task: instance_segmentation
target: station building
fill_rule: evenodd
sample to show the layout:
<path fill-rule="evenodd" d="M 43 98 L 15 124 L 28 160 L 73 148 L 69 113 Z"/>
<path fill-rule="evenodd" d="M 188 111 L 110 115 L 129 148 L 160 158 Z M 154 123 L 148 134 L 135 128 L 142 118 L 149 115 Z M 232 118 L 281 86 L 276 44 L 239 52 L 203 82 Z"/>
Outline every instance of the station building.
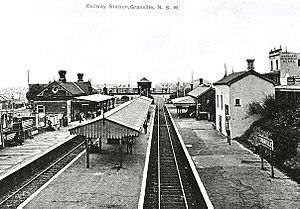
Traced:
<path fill-rule="evenodd" d="M 66 80 L 66 71 L 62 70 L 59 73 L 59 80 L 51 82 L 48 84 L 42 84 L 36 89 L 36 85 L 32 85 L 26 96 L 31 95 L 29 99 L 33 105 L 34 112 L 36 113 L 36 121 L 37 127 L 44 127 L 50 124 L 46 124 L 50 122 L 52 126 L 59 126 L 68 122 L 78 120 L 79 114 L 83 114 L 85 118 L 89 116 L 99 115 L 99 109 L 106 111 L 114 107 L 112 96 L 104 98 L 100 96 L 92 97 L 87 97 L 98 94 L 97 90 L 94 89 L 89 81 L 84 81 L 82 72 L 77 74 L 78 78 L 77 82 L 71 82 Z"/>
<path fill-rule="evenodd" d="M 275 94 L 274 81 L 267 78 L 258 72 L 254 71 L 254 60 L 247 60 L 248 64 L 247 71 L 236 72 L 225 76 L 221 79 L 213 84 L 215 88 L 215 92 L 216 96 L 215 98 L 216 116 L 216 128 L 223 134 L 232 138 L 238 137 L 242 135 L 251 125 L 254 121 L 258 119 L 256 116 L 250 116 L 247 114 L 248 110 L 248 104 L 255 102 L 262 102 L 266 96 Z"/>

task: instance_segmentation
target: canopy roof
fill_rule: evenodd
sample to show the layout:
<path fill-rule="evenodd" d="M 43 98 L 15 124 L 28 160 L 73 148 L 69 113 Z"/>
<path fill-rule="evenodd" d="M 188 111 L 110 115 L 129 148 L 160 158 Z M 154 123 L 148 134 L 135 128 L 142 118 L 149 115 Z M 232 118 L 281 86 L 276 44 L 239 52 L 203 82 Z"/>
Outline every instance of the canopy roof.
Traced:
<path fill-rule="evenodd" d="M 148 111 L 152 101 L 152 99 L 142 96 L 135 99 L 127 102 L 91 120 L 76 127 L 69 129 L 71 134 L 81 135 L 90 138 L 104 138 L 121 139 L 122 137 L 133 136 L 137 136 L 142 129 L 143 124 L 146 119 Z"/>
<path fill-rule="evenodd" d="M 112 99 L 114 97 L 112 96 L 100 94 L 91 94 L 93 95 L 83 96 L 75 97 L 75 99 L 89 101 L 96 102 L 100 102 Z"/>
<path fill-rule="evenodd" d="M 203 86 L 199 86 L 187 94 L 189 95 L 189 96 L 197 98 L 204 94 L 205 93 L 212 88 L 210 87 L 212 86 L 201 85 Z"/>
<path fill-rule="evenodd" d="M 181 97 L 173 99 L 172 98 L 172 103 L 176 106 L 184 106 L 188 105 L 192 106 L 197 104 L 196 103 L 192 97 L 190 96 L 184 96 L 186 97 Z"/>

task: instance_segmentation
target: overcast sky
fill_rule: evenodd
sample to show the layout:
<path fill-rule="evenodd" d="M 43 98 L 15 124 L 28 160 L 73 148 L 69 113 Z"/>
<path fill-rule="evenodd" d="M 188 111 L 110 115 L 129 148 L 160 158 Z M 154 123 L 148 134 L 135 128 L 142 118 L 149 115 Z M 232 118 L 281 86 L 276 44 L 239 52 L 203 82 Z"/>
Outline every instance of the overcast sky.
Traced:
<path fill-rule="evenodd" d="M 140 0 L 2 0 L 0 7 L 0 67 L 1 71 L 0 86 L 27 86 L 27 70 L 30 70 L 30 83 L 46 83 L 58 78 L 58 70 L 67 70 L 67 80 L 75 81 L 79 72 L 84 73 L 84 79 L 91 79 L 94 84 L 114 83 L 121 84 L 134 84 L 144 76 L 154 83 L 165 82 L 191 81 L 192 71 L 194 79 L 201 77 L 213 82 L 223 77 L 225 62 L 228 70 L 241 71 L 246 69 L 246 58 L 255 58 L 255 70 L 262 73 L 269 71 L 268 60 L 268 53 L 270 49 L 281 45 L 284 50 L 287 45 L 289 51 L 300 52 L 300 1 L 288 0 L 230 0 L 226 1 L 200 0 L 154 0 L 148 1 Z M 179 11 L 151 10 L 119 10 L 86 8 L 86 4 L 108 5 L 109 3 L 125 5 L 167 5 L 179 5 Z"/>

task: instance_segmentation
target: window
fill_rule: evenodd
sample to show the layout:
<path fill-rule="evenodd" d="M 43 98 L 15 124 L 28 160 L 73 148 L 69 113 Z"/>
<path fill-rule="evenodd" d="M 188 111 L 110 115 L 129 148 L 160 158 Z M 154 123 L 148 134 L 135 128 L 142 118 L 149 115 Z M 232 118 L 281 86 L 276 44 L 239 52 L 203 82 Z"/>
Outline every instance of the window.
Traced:
<path fill-rule="evenodd" d="M 276 69 L 279 69 L 278 62 L 278 60 L 276 60 Z"/>
<path fill-rule="evenodd" d="M 229 115 L 229 105 L 225 104 L 225 115 Z"/>
<path fill-rule="evenodd" d="M 40 113 L 44 113 L 45 111 L 45 107 L 42 105 L 37 105 L 37 112 Z"/>
<path fill-rule="evenodd" d="M 298 67 L 300 67 L 300 59 L 298 59 Z"/>
<path fill-rule="evenodd" d="M 220 95 L 220 98 L 221 102 L 220 100 L 221 106 L 221 110 L 223 110 L 223 95 Z"/>
<path fill-rule="evenodd" d="M 273 69 L 273 61 L 271 61 L 271 72 Z"/>
<path fill-rule="evenodd" d="M 240 99 L 235 99 L 235 106 L 241 106 L 240 101 Z"/>
<path fill-rule="evenodd" d="M 219 95 L 217 95 L 217 108 L 219 108 Z"/>

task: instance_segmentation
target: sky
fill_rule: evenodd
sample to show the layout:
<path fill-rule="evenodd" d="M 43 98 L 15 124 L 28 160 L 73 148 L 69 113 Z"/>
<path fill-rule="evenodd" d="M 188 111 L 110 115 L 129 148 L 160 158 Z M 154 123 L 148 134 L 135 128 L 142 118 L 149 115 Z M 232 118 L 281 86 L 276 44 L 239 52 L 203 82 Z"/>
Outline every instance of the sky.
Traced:
<path fill-rule="evenodd" d="M 224 74 L 224 62 L 230 74 L 233 68 L 235 72 L 246 70 L 246 59 L 255 58 L 255 70 L 261 73 L 269 71 L 268 53 L 272 48 L 287 47 L 288 51 L 300 52 L 300 2 L 296 0 L 208 0 L 78 0 L 2 0 L 0 4 L 0 67 L 1 71 L 0 82 L 0 87 L 19 86 L 27 86 L 28 70 L 30 83 L 47 83 L 58 78 L 58 70 L 67 70 L 66 81 L 77 81 L 77 73 L 84 73 L 84 80 L 90 79 L 93 84 L 127 84 L 136 85 L 137 81 L 144 77 L 155 83 L 184 81 L 189 82 L 193 78 L 202 78 L 214 82 L 222 78 Z M 109 4 L 128 6 L 133 5 L 152 5 L 156 10 L 108 9 Z M 178 6 L 180 10 L 158 10 L 157 5 L 166 6 Z M 86 4 L 106 5 L 106 9 L 94 8 L 87 8 Z"/>

